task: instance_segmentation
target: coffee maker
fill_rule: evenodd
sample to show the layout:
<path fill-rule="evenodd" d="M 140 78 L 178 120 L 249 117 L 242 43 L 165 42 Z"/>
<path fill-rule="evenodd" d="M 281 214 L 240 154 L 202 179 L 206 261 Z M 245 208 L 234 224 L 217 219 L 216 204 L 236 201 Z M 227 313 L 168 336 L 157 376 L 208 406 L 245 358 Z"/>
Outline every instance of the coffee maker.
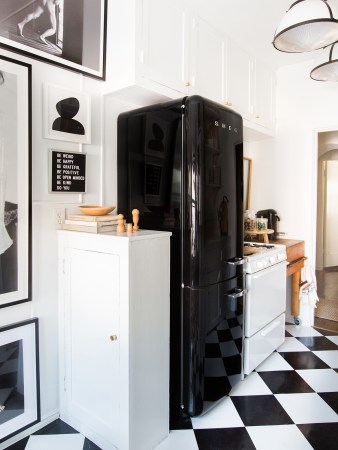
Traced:
<path fill-rule="evenodd" d="M 268 227 L 269 229 L 273 229 L 274 231 L 275 232 L 268 236 L 272 240 L 277 240 L 277 233 L 278 235 L 277 226 L 277 222 L 281 220 L 277 214 L 276 210 L 272 209 L 267 209 L 265 210 L 261 210 L 256 213 L 256 217 L 258 218 L 262 217 L 268 219 Z"/>

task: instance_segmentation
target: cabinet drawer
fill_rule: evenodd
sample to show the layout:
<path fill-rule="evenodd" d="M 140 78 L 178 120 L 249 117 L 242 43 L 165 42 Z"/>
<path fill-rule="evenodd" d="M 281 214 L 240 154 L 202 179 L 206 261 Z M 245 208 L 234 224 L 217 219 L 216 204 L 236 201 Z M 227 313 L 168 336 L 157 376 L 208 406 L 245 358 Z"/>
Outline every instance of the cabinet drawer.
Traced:
<path fill-rule="evenodd" d="M 248 375 L 278 347 L 285 341 L 285 314 L 283 313 L 278 317 L 250 338 L 244 338 L 244 374 Z"/>

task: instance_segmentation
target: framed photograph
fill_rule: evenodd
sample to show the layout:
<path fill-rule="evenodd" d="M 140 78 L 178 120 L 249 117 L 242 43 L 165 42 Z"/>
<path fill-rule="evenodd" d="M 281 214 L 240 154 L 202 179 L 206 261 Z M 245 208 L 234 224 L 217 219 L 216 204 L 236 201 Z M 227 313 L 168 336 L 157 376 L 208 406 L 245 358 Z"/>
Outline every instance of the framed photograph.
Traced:
<path fill-rule="evenodd" d="M 0 55 L 0 308 L 31 300 L 31 66 Z"/>
<path fill-rule="evenodd" d="M 54 85 L 46 85 L 44 87 L 44 129 L 46 138 L 85 144 L 90 144 L 91 140 L 91 107 L 90 96 L 84 93 L 71 91 Z"/>
<path fill-rule="evenodd" d="M 38 320 L 37 318 L 17 323 L 0 328 L 0 439 L 0 443 L 27 428 L 41 421 L 40 412 L 39 365 L 38 340 Z"/>
<path fill-rule="evenodd" d="M 14 51 L 29 57 L 37 59 L 100 79 L 105 79 L 105 61 L 107 17 L 107 0 L 2 0 L 0 11 L 0 46 L 9 50 Z"/>

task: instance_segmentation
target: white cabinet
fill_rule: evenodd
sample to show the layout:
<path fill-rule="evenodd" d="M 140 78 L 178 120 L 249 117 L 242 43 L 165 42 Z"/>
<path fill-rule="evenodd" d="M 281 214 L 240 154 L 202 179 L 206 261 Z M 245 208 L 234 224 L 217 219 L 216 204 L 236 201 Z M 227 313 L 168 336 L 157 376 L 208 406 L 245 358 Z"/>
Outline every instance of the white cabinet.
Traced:
<path fill-rule="evenodd" d="M 119 30 L 118 40 L 128 43 L 127 47 L 132 60 L 127 65 L 123 58 L 120 70 L 127 66 L 127 71 L 122 78 L 122 87 L 115 95 L 128 101 L 134 101 L 149 104 L 194 94 L 200 95 L 225 105 L 240 113 L 244 120 L 245 136 L 253 140 L 273 135 L 275 117 L 274 110 L 275 83 L 272 70 L 255 60 L 253 56 L 222 31 L 196 15 L 193 5 L 187 3 L 183 0 L 130 0 L 130 2 L 120 2 L 126 18 L 131 14 L 125 3 L 133 3 L 132 11 L 135 16 L 135 35 L 128 29 Z"/>
<path fill-rule="evenodd" d="M 255 123 L 269 129 L 273 129 L 275 121 L 275 77 L 270 68 L 269 68 L 259 61 L 256 60 L 255 65 L 255 75 L 254 79 L 255 81 L 254 87 L 255 87 L 253 119 Z"/>
<path fill-rule="evenodd" d="M 141 38 L 142 45 L 141 52 L 141 64 L 140 66 L 141 76 L 149 80 L 172 89 L 186 94 L 189 83 L 188 76 L 188 55 L 189 33 L 189 15 L 187 10 L 180 0 L 143 0 L 142 15 Z"/>
<path fill-rule="evenodd" d="M 218 102 L 224 98 L 224 39 L 221 33 L 220 33 L 206 22 L 197 17 L 192 19 L 190 72 L 191 88 L 189 88 L 189 94 L 197 94 Z"/>
<path fill-rule="evenodd" d="M 226 92 L 223 103 L 242 115 L 243 119 L 250 120 L 252 116 L 253 106 L 252 108 L 253 97 L 252 93 L 253 81 L 253 60 L 250 54 L 247 52 L 235 42 L 228 38 L 226 41 L 225 68 Z"/>
<path fill-rule="evenodd" d="M 170 234 L 143 230 L 129 236 L 115 233 L 100 235 L 66 231 L 59 231 L 60 373 L 60 418 L 81 432 L 104 450 L 149 450 L 165 439 L 169 431 L 169 260 Z"/>

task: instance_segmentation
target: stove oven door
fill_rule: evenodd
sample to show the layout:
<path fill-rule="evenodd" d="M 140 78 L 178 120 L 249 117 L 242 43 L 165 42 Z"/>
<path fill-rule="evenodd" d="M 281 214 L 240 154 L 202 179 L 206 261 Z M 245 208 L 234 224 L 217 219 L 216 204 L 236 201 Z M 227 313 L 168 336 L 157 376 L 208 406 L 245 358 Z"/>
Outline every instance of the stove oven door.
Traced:
<path fill-rule="evenodd" d="M 287 263 L 284 261 L 275 265 L 252 274 L 246 274 L 246 286 L 247 290 L 244 320 L 244 329 L 245 337 L 251 337 L 260 330 L 281 314 L 285 312 L 286 306 L 286 269 Z"/>
<path fill-rule="evenodd" d="M 248 375 L 278 347 L 284 342 L 285 336 L 285 318 L 286 296 L 286 267 L 287 263 L 284 261 L 280 263 L 253 274 L 246 274 L 246 283 L 247 291 L 244 316 L 244 374 Z"/>

